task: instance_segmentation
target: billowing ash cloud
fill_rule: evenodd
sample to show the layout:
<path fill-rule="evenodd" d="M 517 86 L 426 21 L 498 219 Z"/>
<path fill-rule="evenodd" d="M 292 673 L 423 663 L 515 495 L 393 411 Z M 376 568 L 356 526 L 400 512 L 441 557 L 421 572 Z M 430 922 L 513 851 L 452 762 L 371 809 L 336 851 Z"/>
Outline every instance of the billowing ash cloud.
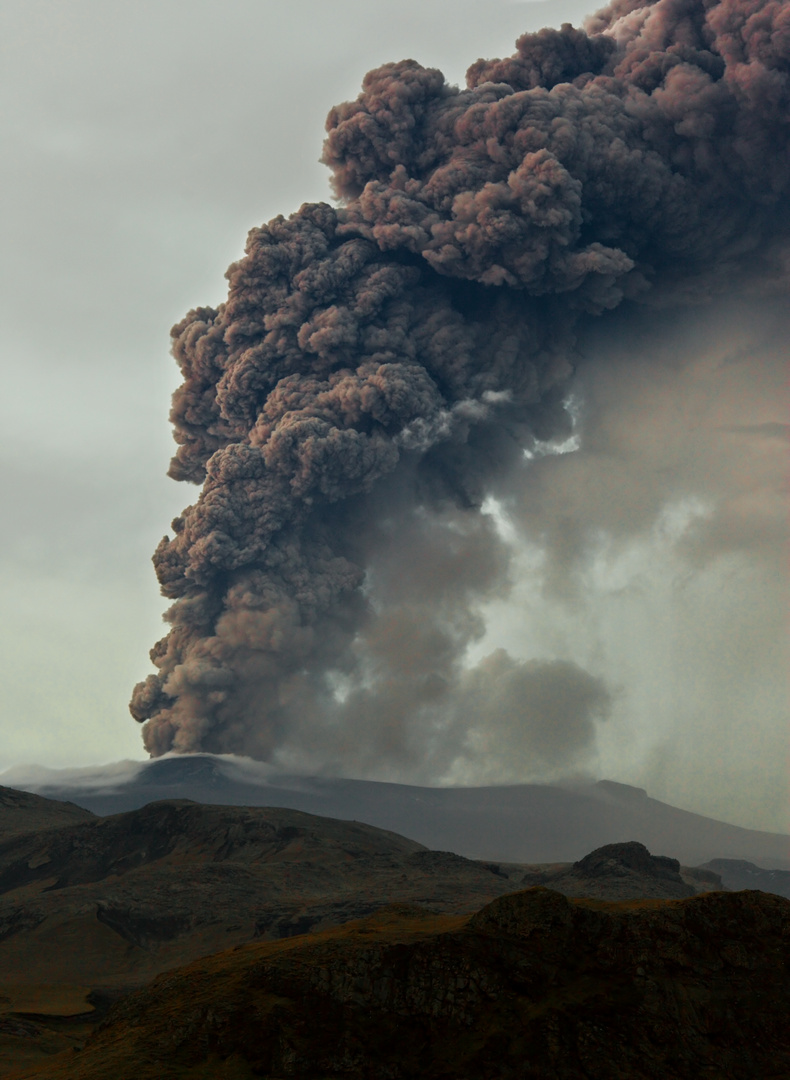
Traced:
<path fill-rule="evenodd" d="M 172 630 L 150 653 L 158 672 L 136 687 L 131 705 L 152 754 L 203 749 L 269 758 L 299 741 L 321 761 L 381 772 L 418 762 L 433 776 L 477 754 L 502 765 L 516 728 L 522 754 L 551 773 L 580 760 L 612 705 L 606 685 L 568 660 L 518 661 L 499 650 L 470 669 L 463 659 L 485 631 L 479 608 L 511 587 L 510 547 L 488 506 L 530 488 L 528 450 L 567 437 L 572 424 L 563 404 L 575 360 L 576 331 L 596 316 L 604 326 L 612 309 L 696 301 L 739 283 L 762 292 L 784 287 L 789 269 L 790 6 L 780 0 L 616 0 L 581 31 L 568 26 L 521 37 L 513 58 L 473 63 L 464 90 L 446 84 L 441 73 L 404 60 L 369 73 L 357 100 L 331 110 L 324 154 L 340 206 L 311 205 L 250 232 L 245 259 L 229 268 L 229 300 L 217 309 L 195 308 L 173 329 L 174 351 L 184 377 L 171 412 L 179 448 L 170 475 L 204 486 L 197 502 L 176 519 L 154 558 Z"/>

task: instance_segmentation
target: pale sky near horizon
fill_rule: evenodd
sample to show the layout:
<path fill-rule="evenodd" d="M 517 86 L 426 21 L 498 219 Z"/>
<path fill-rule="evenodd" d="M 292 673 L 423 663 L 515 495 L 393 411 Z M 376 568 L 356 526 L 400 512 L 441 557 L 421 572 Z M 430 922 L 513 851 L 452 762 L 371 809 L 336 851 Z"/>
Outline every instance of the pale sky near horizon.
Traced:
<path fill-rule="evenodd" d="M 138 727 L 126 709 L 132 686 L 149 672 L 147 651 L 160 634 L 163 607 L 149 557 L 173 518 L 198 492 L 165 476 L 172 446 L 166 412 L 179 375 L 169 352 L 168 329 L 191 307 L 224 299 L 226 266 L 241 255 L 248 228 L 310 200 L 330 199 L 327 171 L 319 163 L 325 115 L 332 105 L 356 96 L 364 72 L 385 61 L 411 57 L 459 82 L 476 58 L 508 55 L 524 30 L 581 21 L 598 6 L 573 0 L 321 0 L 138 0 L 134 5 L 113 0 L 4 0 L 0 5 L 2 183 L 2 361 L 5 389 L 0 405 L 0 446 L 5 523 L 0 544 L 3 676 L 0 685 L 0 770 L 26 762 L 59 768 L 145 757 Z M 528 562 L 510 607 L 490 612 L 490 644 L 521 642 L 524 652 L 571 658 L 608 680 L 619 703 L 589 767 L 594 774 L 645 786 L 656 797 L 747 826 L 785 831 L 787 815 L 787 695 L 781 676 L 784 641 L 749 662 L 761 684 L 729 684 L 719 675 L 726 650 L 743 653 L 746 630 L 726 641 L 719 624 L 730 617 L 719 599 L 725 591 L 741 611 L 772 588 L 766 581 L 752 582 L 748 565 L 718 564 L 681 593 L 673 587 L 684 571 L 660 545 L 698 511 L 692 503 L 668 508 L 651 541 L 590 567 L 592 586 L 609 599 L 590 612 L 547 606 L 531 583 Z M 755 393 L 754 423 L 774 422 L 765 408 L 784 358 L 771 353 L 770 375 Z M 678 387 L 684 398 L 705 392 L 705 362 Z M 699 673 L 683 673 L 683 658 L 695 653 L 702 635 Z M 484 770 L 456 778 L 465 783 L 497 779 Z M 542 612 L 534 625 L 520 615 L 520 602 Z M 667 696 L 664 673 L 671 668 L 679 680 Z M 718 338 L 700 345 L 700 356 L 717 352 Z M 736 373 L 730 391 L 747 398 Z"/>

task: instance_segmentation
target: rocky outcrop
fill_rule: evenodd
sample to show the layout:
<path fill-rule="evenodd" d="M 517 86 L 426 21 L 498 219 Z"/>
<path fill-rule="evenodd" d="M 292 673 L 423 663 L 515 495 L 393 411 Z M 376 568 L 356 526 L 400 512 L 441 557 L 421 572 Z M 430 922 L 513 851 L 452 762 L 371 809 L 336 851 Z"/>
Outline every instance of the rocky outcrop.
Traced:
<path fill-rule="evenodd" d="M 551 864 L 524 868 L 520 878 L 522 885 L 543 885 L 570 897 L 586 897 L 607 900 L 620 900 L 644 898 L 678 899 L 724 888 L 721 877 L 710 869 L 681 867 L 678 860 L 664 856 L 652 855 L 644 845 L 635 841 L 604 845 L 573 864 Z M 511 868 L 511 875 L 515 878 L 515 868 Z"/>
<path fill-rule="evenodd" d="M 583 896 L 608 900 L 645 898 L 678 899 L 694 895 L 697 889 L 682 879 L 679 861 L 669 857 L 651 854 L 643 844 L 634 841 L 606 845 L 590 853 L 552 881 L 551 887 L 569 896 Z"/>
<path fill-rule="evenodd" d="M 19 1074 L 52 1080 L 179 1077 L 238 1076 L 404 1080 L 613 1080 L 696 1080 L 703 1075 L 725 1080 L 790 1076 L 789 978 L 790 902 L 758 892 L 713 893 L 675 901 L 604 902 L 571 900 L 554 891 L 538 888 L 500 897 L 471 917 L 428 916 L 414 907 L 390 909 L 362 922 L 312 936 L 244 946 L 159 977 L 151 986 L 118 1003 L 82 1050 L 55 1057 L 42 1070 Z"/>

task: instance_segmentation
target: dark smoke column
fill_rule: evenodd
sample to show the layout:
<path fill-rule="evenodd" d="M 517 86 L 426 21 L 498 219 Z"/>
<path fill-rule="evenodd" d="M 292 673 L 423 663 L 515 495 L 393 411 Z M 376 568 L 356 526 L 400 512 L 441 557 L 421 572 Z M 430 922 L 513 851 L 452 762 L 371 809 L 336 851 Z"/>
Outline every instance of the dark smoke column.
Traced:
<path fill-rule="evenodd" d="M 364 706 L 385 709 L 394 727 L 419 713 L 439 718 L 458 690 L 464 649 L 480 633 L 474 606 L 506 580 L 506 557 L 479 509 L 487 493 L 504 496 L 531 440 L 563 433 L 562 389 L 570 373 L 574 324 L 621 304 L 706 296 L 747 271 L 751 280 L 786 275 L 790 165 L 790 5 L 779 0 L 617 0 L 580 31 L 567 26 L 521 37 L 515 57 L 474 63 L 460 92 L 438 73 L 407 60 L 369 73 L 359 98 L 330 112 L 325 153 L 341 208 L 318 203 L 250 232 L 245 258 L 228 270 L 229 300 L 217 309 L 195 308 L 173 330 L 173 350 L 185 380 L 174 396 L 172 415 L 178 447 L 169 475 L 203 485 L 198 501 L 177 518 L 153 557 L 172 629 L 150 652 L 157 672 L 135 688 L 130 708 L 152 754 L 203 749 L 269 757 L 301 717 L 340 731 Z M 439 536 L 459 568 L 453 587 L 435 585 L 436 619 L 415 657 L 392 627 L 417 625 L 386 579 L 400 537 L 418 561 Z M 596 690 L 579 682 L 579 692 L 594 710 Z"/>

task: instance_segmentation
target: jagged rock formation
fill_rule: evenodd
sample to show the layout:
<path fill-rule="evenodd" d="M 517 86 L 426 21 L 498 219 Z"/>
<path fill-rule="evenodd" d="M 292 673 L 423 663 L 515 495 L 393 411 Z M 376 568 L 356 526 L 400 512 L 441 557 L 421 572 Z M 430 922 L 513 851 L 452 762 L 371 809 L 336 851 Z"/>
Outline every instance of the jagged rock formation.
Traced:
<path fill-rule="evenodd" d="M 545 885 L 570 897 L 585 897 L 609 900 L 648 898 L 677 899 L 691 896 L 698 892 L 723 889 L 721 878 L 710 870 L 700 872 L 695 868 L 681 868 L 678 860 L 663 856 L 653 856 L 643 844 L 634 841 L 607 845 L 597 849 L 575 863 L 529 870 L 522 876 L 522 884 Z"/>
<path fill-rule="evenodd" d="M 152 985 L 119 1003 L 81 1051 L 59 1054 L 44 1067 L 17 1075 L 50 1080 L 157 1080 L 161 1077 L 250 1077 L 365 1080 L 372 1076 L 396 1080 L 613 1080 L 696 1080 L 704 1074 L 722 1080 L 779 1078 L 790 1074 L 789 980 L 790 902 L 758 892 L 714 893 L 677 901 L 602 902 L 568 899 L 554 891 L 538 888 L 499 898 L 471 917 L 427 916 L 418 909 L 390 909 L 365 921 L 309 937 L 243 946 L 159 977 Z"/>

